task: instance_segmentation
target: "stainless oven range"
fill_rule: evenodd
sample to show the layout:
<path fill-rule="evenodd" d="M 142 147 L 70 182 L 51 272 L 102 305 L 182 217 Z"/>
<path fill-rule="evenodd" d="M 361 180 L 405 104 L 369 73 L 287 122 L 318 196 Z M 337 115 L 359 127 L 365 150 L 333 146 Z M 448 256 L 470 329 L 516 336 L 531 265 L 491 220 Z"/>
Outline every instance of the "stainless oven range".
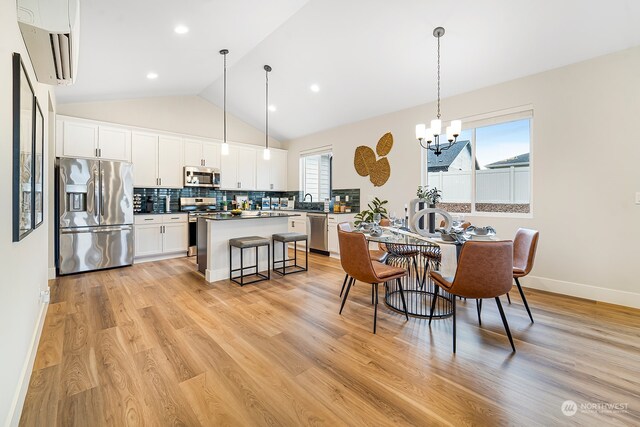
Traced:
<path fill-rule="evenodd" d="M 180 210 L 183 212 L 188 212 L 189 224 L 189 243 L 188 256 L 195 256 L 197 251 L 197 218 L 217 211 L 217 202 L 216 198 L 208 197 L 199 197 L 197 198 L 180 198 Z"/>

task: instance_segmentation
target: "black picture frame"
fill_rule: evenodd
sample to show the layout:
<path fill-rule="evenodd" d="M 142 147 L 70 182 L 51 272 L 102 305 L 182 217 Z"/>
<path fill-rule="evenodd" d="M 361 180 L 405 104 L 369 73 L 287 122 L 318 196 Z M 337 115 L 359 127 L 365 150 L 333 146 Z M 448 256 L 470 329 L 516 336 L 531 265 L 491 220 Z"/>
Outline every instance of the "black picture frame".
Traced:
<path fill-rule="evenodd" d="M 33 87 L 30 81 L 25 67 L 19 53 L 13 53 L 12 63 L 13 85 L 13 199 L 12 207 L 13 213 L 13 241 L 18 242 L 28 235 L 34 228 L 34 182 L 33 178 L 35 134 L 34 130 L 35 116 L 35 95 Z"/>
<path fill-rule="evenodd" d="M 34 163 L 33 168 L 34 174 L 33 173 L 34 192 L 33 219 L 34 229 L 42 225 L 44 217 L 44 136 L 45 132 L 44 123 L 44 116 L 36 96 L 35 102 L 36 112 L 35 110 L 34 133 L 34 140 L 33 157 Z"/>

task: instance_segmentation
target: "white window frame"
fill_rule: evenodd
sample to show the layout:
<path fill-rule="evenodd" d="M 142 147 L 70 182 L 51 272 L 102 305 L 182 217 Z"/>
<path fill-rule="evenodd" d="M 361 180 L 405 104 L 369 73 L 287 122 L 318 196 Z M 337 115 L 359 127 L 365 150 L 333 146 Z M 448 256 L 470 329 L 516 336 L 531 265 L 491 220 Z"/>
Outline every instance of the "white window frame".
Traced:
<path fill-rule="evenodd" d="M 534 113 L 532 105 L 525 105 L 517 107 L 473 116 L 462 119 L 463 125 L 463 130 L 474 129 L 481 127 L 499 124 L 528 118 L 530 120 L 529 133 L 530 175 L 530 190 L 529 213 L 484 212 L 476 211 L 476 176 L 475 169 L 471 176 L 471 212 L 463 214 L 466 215 L 480 217 L 528 218 L 529 219 L 533 218 L 534 206 L 534 194 L 533 190 L 534 174 L 534 145 L 533 141 Z M 427 149 L 421 148 L 421 180 L 423 186 L 428 186 L 428 174 Z M 476 155 L 476 132 L 474 131 L 471 136 L 472 154 L 472 159 L 475 163 Z"/>
<path fill-rule="evenodd" d="M 301 151 L 299 155 L 299 188 L 303 195 L 306 191 L 305 183 L 306 181 L 306 171 L 303 165 L 303 161 L 305 157 L 328 154 L 328 155 L 333 156 L 332 146 L 324 146 L 302 151 Z M 330 177 L 329 197 L 331 197 L 331 190 L 332 192 L 331 183 L 332 177 Z M 320 202 L 324 200 L 316 200 Z"/>

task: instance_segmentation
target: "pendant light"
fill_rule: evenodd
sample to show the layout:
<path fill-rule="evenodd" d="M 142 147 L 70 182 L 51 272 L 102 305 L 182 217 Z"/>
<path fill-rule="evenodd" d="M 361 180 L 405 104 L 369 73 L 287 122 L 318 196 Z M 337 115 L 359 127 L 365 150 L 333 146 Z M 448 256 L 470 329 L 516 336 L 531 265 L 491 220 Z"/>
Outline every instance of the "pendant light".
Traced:
<path fill-rule="evenodd" d="M 269 135 L 269 79 L 268 74 L 272 71 L 272 67 L 268 65 L 264 65 L 265 75 L 265 88 L 266 98 L 265 109 L 266 113 L 265 128 L 265 148 L 263 152 L 263 156 L 264 160 L 270 160 L 271 155 L 268 143 Z"/>
<path fill-rule="evenodd" d="M 223 143 L 221 147 L 221 155 L 229 155 L 229 147 L 227 141 L 227 125 L 226 102 L 226 89 L 227 85 L 226 81 L 227 63 L 227 59 L 226 55 L 230 52 L 226 49 L 223 49 L 218 52 L 224 57 L 223 87 Z"/>
<path fill-rule="evenodd" d="M 456 142 L 457 138 L 461 132 L 461 120 L 455 120 L 451 121 L 451 125 L 446 128 L 446 137 L 448 141 L 448 145 L 441 145 L 440 140 L 440 135 L 442 131 L 442 125 L 440 107 L 440 39 L 444 34 L 446 30 L 442 27 L 438 27 L 433 30 L 433 36 L 437 38 L 437 118 L 430 122 L 431 127 L 427 129 L 424 123 L 416 125 L 416 138 L 423 148 L 433 151 L 436 156 L 440 155 L 442 151 L 447 150 L 453 146 Z M 422 144 L 425 139 L 427 143 L 427 147 Z"/>

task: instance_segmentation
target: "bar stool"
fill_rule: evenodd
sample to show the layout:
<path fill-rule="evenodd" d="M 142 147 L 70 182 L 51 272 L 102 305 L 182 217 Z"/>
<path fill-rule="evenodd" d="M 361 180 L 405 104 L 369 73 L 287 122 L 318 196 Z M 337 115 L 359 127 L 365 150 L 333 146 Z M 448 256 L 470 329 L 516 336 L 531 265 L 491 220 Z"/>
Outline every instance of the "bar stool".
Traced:
<path fill-rule="evenodd" d="M 281 275 L 291 274 L 306 271 L 308 271 L 308 237 L 305 233 L 287 232 L 285 233 L 277 233 L 272 235 L 273 268 L 273 271 Z M 297 241 L 305 241 L 305 265 L 304 267 L 297 264 Z M 275 260 L 275 242 L 282 242 L 282 260 Z M 288 258 L 287 252 L 286 250 L 287 244 L 293 242 L 294 244 L 294 258 Z M 293 265 L 286 265 L 289 261 L 293 261 Z M 293 271 L 286 272 L 287 268 L 293 269 Z M 282 267 L 277 267 L 276 264 L 282 264 Z"/>
<path fill-rule="evenodd" d="M 248 237 L 235 238 L 229 240 L 229 254 L 230 280 L 242 286 L 253 283 L 259 282 L 265 280 L 270 280 L 270 263 L 271 263 L 269 247 L 269 239 L 257 236 L 246 236 Z M 258 252 L 259 248 L 266 246 L 267 248 L 267 255 L 268 259 L 267 266 L 267 276 L 259 272 L 259 261 Z M 255 248 L 255 254 L 256 260 L 255 265 L 248 266 L 244 266 L 244 261 L 243 256 L 244 250 L 249 248 Z M 233 248 L 240 248 L 240 268 L 233 269 L 232 262 Z M 256 276 L 259 278 L 248 282 L 244 282 L 244 278 L 249 276 Z M 245 274 L 244 271 L 255 268 L 255 273 L 249 274 Z M 240 271 L 240 275 L 233 278 L 233 273 L 239 271 Z M 237 280 L 239 277 L 240 281 Z"/>

